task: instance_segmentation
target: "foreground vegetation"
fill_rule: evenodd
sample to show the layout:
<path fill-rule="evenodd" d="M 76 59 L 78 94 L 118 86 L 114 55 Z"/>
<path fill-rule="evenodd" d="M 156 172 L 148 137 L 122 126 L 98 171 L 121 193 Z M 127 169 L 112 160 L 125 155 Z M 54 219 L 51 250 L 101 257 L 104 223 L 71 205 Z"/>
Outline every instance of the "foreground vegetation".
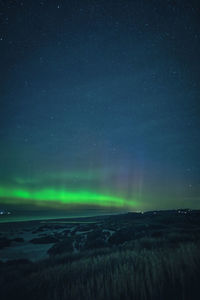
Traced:
<path fill-rule="evenodd" d="M 118 228 L 117 235 L 113 235 L 108 247 L 97 247 L 97 244 L 92 243 L 93 247 L 86 249 L 87 247 L 77 252 L 67 251 L 60 253 L 51 252 L 48 259 L 34 263 L 27 260 L 22 260 L 10 261 L 0 264 L 0 277 L 1 299 L 22 299 L 75 300 L 80 300 L 85 299 L 90 300 L 119 300 L 123 299 L 150 300 L 165 300 L 174 299 L 179 300 L 199 299 L 200 265 L 200 250 L 199 217 L 190 218 L 189 223 L 192 227 L 186 226 L 186 219 L 179 219 L 175 228 L 175 223 L 171 222 L 167 231 L 159 218 L 160 230 L 155 224 L 151 217 L 149 222 L 156 230 L 151 230 L 151 234 L 133 239 L 128 237 L 131 235 L 125 234 L 124 222 L 117 219 L 122 228 Z M 161 228 L 164 230 L 165 234 L 161 234 Z M 108 222 L 114 225 L 113 220 Z M 130 220 L 126 226 L 130 225 Z M 127 237 L 124 242 L 124 236 Z M 118 239 L 122 238 L 123 242 Z M 122 229 L 124 234 L 121 233 Z"/>

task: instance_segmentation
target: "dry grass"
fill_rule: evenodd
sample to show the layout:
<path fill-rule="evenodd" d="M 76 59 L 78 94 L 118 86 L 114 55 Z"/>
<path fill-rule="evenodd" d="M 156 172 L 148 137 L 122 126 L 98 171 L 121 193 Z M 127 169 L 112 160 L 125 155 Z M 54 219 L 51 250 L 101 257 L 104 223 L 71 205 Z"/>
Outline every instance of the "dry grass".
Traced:
<path fill-rule="evenodd" d="M 200 271 L 200 254 L 198 246 L 192 243 L 184 245 L 180 245 L 175 249 L 139 250 L 123 249 L 114 251 L 110 249 L 101 249 L 100 251 L 90 252 L 80 255 L 75 255 L 69 254 L 65 256 L 52 259 L 36 265 L 28 276 L 21 276 L 14 284 L 10 283 L 6 299 L 13 299 L 14 296 L 21 299 L 75 300 L 91 299 L 92 300 L 130 300 L 134 299 L 139 300 L 174 299 L 178 300 L 193 299 L 197 299 L 196 294 L 198 290 Z"/>

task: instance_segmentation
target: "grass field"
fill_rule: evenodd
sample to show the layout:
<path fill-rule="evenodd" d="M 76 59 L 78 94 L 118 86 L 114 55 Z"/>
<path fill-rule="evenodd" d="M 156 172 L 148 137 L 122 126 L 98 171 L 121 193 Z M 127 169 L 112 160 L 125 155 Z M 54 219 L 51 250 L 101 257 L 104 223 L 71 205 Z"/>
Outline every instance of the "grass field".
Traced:
<path fill-rule="evenodd" d="M 183 300 L 188 299 L 199 299 L 200 267 L 200 224 L 199 215 L 180 216 L 168 214 L 169 215 L 159 215 L 155 217 L 147 215 L 140 218 L 128 215 L 124 217 L 118 216 L 107 218 L 98 223 L 81 224 L 70 238 L 56 242 L 49 252 L 49 257 L 43 260 L 32 262 L 28 260 L 15 260 L 0 263 L 0 277 L 1 299 L 19 299 L 78 300 L 86 299 L 97 300 L 120 300 L 131 299 L 145 300 L 178 299 Z M 84 226 L 88 233 L 88 239 L 82 247 L 75 251 L 65 244 L 80 240 L 80 228 L 84 233 Z M 113 231 L 103 244 L 98 241 L 101 237 L 99 227 L 104 232 L 109 227 Z"/>

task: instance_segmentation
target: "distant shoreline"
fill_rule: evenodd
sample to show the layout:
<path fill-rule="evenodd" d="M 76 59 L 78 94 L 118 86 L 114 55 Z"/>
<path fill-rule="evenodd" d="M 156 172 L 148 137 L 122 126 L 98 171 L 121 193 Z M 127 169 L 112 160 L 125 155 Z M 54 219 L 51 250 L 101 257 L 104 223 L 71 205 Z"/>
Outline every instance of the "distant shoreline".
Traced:
<path fill-rule="evenodd" d="M 51 223 L 55 222 L 56 223 L 73 223 L 71 222 L 80 223 L 85 223 L 85 222 L 80 220 L 81 218 L 82 220 L 84 219 L 99 218 L 107 216 L 118 215 L 120 215 L 120 213 L 112 213 L 114 214 L 109 213 L 111 214 L 107 214 L 84 216 L 74 216 L 56 217 L 58 216 L 52 217 L 40 217 L 36 218 L 20 217 L 12 220 L 6 219 L 2 220 L 0 217 L 0 224 L 11 223 L 32 222 Z M 127 213 L 123 213 L 121 214 L 125 214 Z M 89 221 L 87 222 L 88 224 L 89 222 Z M 91 222 L 93 223 L 94 222 L 90 221 Z"/>
<path fill-rule="evenodd" d="M 73 223 L 71 222 L 79 223 L 83 222 L 85 223 L 84 219 L 87 220 L 93 218 L 101 218 L 107 216 L 121 215 L 128 214 L 140 214 L 153 215 L 161 213 L 167 213 L 171 212 L 183 214 L 198 213 L 200 213 L 200 209 L 190 209 L 186 208 L 188 209 L 181 209 L 161 210 L 156 210 L 140 212 L 129 212 L 115 213 L 101 214 L 97 214 L 86 216 L 80 216 L 75 215 L 73 216 L 60 216 L 62 217 L 57 216 L 47 217 L 43 216 L 39 217 L 31 217 L 25 216 L 13 218 L 13 220 L 11 216 L 7 217 L 4 216 L 0 217 L 0 224 L 11 223 L 33 222 L 50 223 L 54 223 L 52 222 L 59 223 Z M 94 221 L 89 221 L 92 222 Z"/>

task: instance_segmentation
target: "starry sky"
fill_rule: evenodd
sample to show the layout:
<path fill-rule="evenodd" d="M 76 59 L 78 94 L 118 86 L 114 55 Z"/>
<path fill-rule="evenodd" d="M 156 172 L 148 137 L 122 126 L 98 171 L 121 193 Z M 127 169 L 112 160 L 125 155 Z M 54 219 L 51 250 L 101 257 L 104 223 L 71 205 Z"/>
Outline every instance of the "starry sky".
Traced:
<path fill-rule="evenodd" d="M 200 91 L 200 20 L 200 5 L 198 1 L 174 0 L 163 1 L 133 0 L 66 0 L 21 1 L 0 1 L 0 50 L 1 79 L 0 92 L 0 207 L 21 211 L 41 211 L 45 214 L 52 213 L 67 215 L 74 212 L 83 215 L 130 211 L 185 208 L 200 208 L 200 141 L 199 137 Z"/>

